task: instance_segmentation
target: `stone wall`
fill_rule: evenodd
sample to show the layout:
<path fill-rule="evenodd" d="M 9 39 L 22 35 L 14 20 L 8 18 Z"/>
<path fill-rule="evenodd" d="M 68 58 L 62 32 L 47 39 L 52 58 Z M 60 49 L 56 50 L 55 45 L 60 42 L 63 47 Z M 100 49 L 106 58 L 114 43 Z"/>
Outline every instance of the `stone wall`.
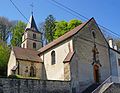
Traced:
<path fill-rule="evenodd" d="M 16 74 L 26 77 L 29 77 L 30 75 L 30 67 L 33 65 L 35 72 L 35 77 L 42 79 L 44 78 L 45 80 L 45 77 L 43 75 L 44 71 L 43 70 L 43 63 L 41 62 L 35 62 L 22 60 L 17 60 L 17 63 L 19 61 L 19 68 L 18 66 L 19 70 L 19 73 L 16 72 Z"/>
<path fill-rule="evenodd" d="M 71 80 L 70 73 L 70 66 L 69 62 L 65 63 L 64 64 L 64 80 L 66 81 L 70 81 Z"/>
<path fill-rule="evenodd" d="M 110 75 L 110 71 L 109 54 L 109 49 L 108 45 L 99 29 L 96 24 L 94 20 L 91 20 L 87 25 L 76 34 L 73 38 L 73 48 L 75 52 L 75 53 L 70 63 L 71 71 L 71 87 L 76 89 L 72 89 L 76 91 L 76 93 L 80 93 L 85 89 L 96 82 L 96 77 L 99 79 L 100 83 L 107 79 Z M 96 76 L 96 73 L 94 73 L 95 71 L 93 63 L 93 51 L 92 51 L 94 47 L 94 39 L 92 34 L 92 30 L 96 31 L 95 32 L 96 38 L 95 37 L 96 48 L 97 48 L 99 53 L 96 58 L 97 59 L 99 59 L 99 61 L 102 66 L 101 67 L 98 63 L 99 69 L 98 76 Z"/>
<path fill-rule="evenodd" d="M 16 79 L 4 78 L 0 78 L 0 93 L 70 93 L 70 82 L 66 81 L 67 82 L 62 81 L 58 81 L 50 80 L 49 81 L 41 80 L 25 79 Z"/>
<path fill-rule="evenodd" d="M 117 54 L 114 50 L 110 49 L 110 60 L 111 68 L 111 72 L 112 76 L 118 76 L 118 72 L 117 59 Z"/>
<path fill-rule="evenodd" d="M 33 49 L 33 42 L 37 43 L 36 44 L 36 49 L 40 49 L 42 47 L 41 38 L 41 34 L 39 33 L 34 32 L 34 31 L 29 30 L 27 31 L 26 31 L 22 37 L 22 41 L 23 43 L 22 42 L 21 46 L 23 49 L 23 45 L 24 43 L 25 44 L 24 48 Z M 33 39 L 33 34 L 36 34 L 36 39 Z"/>

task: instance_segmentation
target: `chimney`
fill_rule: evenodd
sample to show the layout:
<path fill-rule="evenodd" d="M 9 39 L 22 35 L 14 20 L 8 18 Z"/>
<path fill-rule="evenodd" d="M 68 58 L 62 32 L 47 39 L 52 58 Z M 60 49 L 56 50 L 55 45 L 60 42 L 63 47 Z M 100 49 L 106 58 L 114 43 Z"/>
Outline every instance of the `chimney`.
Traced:
<path fill-rule="evenodd" d="M 114 49 L 117 50 L 118 50 L 117 45 L 115 43 Z"/>
<path fill-rule="evenodd" d="M 113 48 L 113 39 L 109 39 L 108 43 L 109 42 L 110 49 L 111 48 Z"/>

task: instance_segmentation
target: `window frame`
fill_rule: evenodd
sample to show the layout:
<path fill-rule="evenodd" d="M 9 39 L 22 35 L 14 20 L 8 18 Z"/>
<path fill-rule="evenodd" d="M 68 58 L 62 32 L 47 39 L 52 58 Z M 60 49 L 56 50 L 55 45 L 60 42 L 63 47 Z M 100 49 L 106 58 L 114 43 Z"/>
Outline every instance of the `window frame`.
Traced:
<path fill-rule="evenodd" d="M 23 48 L 25 48 L 25 43 L 23 43 Z"/>
<path fill-rule="evenodd" d="M 36 39 L 36 35 L 37 34 L 33 33 L 33 39 Z"/>
<path fill-rule="evenodd" d="M 33 42 L 33 49 L 36 49 L 36 44 L 37 43 Z"/>
<path fill-rule="evenodd" d="M 31 66 L 30 69 L 30 77 L 36 77 L 36 70 L 34 66 Z"/>
<path fill-rule="evenodd" d="M 54 50 L 51 52 L 51 65 L 57 64 L 56 63 L 56 54 Z"/>
<path fill-rule="evenodd" d="M 118 57 L 118 66 L 120 66 L 120 59 Z"/>

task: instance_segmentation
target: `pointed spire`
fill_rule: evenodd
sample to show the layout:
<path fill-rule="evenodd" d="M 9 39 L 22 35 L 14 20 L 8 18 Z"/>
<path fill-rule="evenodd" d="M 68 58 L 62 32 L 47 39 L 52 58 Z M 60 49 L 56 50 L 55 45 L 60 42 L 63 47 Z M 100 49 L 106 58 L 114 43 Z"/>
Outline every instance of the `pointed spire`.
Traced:
<path fill-rule="evenodd" d="M 30 17 L 29 21 L 27 25 L 26 30 L 29 29 L 33 30 L 38 32 L 38 30 L 33 16 L 33 11 L 32 14 Z"/>

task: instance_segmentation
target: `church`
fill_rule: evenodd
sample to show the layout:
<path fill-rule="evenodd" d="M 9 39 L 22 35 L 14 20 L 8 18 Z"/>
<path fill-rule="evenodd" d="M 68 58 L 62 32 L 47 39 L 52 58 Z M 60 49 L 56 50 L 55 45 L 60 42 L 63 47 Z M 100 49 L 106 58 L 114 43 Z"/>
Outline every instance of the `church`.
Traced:
<path fill-rule="evenodd" d="M 51 80 L 70 81 L 71 83 L 71 88 L 73 92 L 74 93 L 80 93 L 86 89 L 88 87 L 93 84 L 96 84 L 101 83 L 105 80 L 111 75 L 110 68 L 110 66 L 109 45 L 97 24 L 94 18 L 92 18 L 71 30 L 55 40 L 43 47 L 42 48 L 41 35 L 42 35 L 38 30 L 33 16 L 32 14 L 26 28 L 22 37 L 22 42 L 21 47 L 12 47 L 12 48 L 8 64 L 8 71 L 7 75 L 19 75 L 25 77 L 33 77 L 43 80 Z"/>

